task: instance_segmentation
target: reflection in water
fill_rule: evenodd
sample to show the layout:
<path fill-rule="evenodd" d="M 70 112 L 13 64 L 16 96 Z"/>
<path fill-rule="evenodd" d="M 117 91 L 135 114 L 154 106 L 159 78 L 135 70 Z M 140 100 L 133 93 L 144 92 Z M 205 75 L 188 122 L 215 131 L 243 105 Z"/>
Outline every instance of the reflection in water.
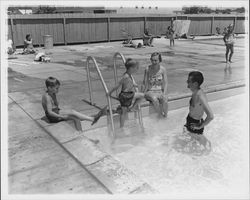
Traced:
<path fill-rule="evenodd" d="M 226 63 L 224 70 L 224 80 L 227 80 L 231 78 L 232 70 L 231 63 Z"/>
<path fill-rule="evenodd" d="M 204 135 L 200 135 L 189 133 L 188 131 L 184 130 L 182 134 L 178 135 L 175 136 L 175 139 L 173 143 L 173 147 L 176 151 L 189 154 L 198 156 L 205 155 L 209 154 L 211 151 L 211 143 Z"/>
<path fill-rule="evenodd" d="M 159 120 L 156 116 L 152 115 L 148 119 L 152 122 L 146 124 L 143 130 L 137 123 L 133 126 L 121 128 L 116 130 L 115 136 L 112 140 L 109 145 L 108 151 L 114 155 L 118 153 L 126 153 L 135 148 L 139 146 L 145 146 L 151 148 L 163 148 L 166 154 L 170 152 L 170 151 L 174 150 L 180 153 L 188 154 L 191 156 L 197 156 L 208 155 L 211 151 L 211 143 L 204 135 L 200 135 L 189 133 L 185 128 L 181 134 L 179 130 L 166 134 L 166 125 L 169 125 L 165 123 L 164 124 L 164 120 Z"/>
<path fill-rule="evenodd" d="M 138 126 L 137 125 L 128 129 L 129 128 L 121 128 L 117 130 L 116 131 L 115 136 L 110 147 L 111 148 L 110 150 L 115 154 L 125 152 L 141 144 L 145 137 L 144 131 Z"/>
<path fill-rule="evenodd" d="M 123 163 L 126 167 L 130 169 L 142 179 L 148 183 L 161 194 L 175 195 L 187 198 L 191 195 L 206 194 L 222 194 L 229 195 L 238 192 L 246 191 L 246 185 L 248 174 L 247 161 L 244 157 L 244 142 L 248 137 L 248 132 L 244 131 L 244 120 L 242 120 L 242 114 L 245 109 L 243 101 L 244 97 L 240 95 L 217 101 L 211 102 L 211 106 L 215 113 L 215 117 L 212 123 L 206 128 L 205 135 L 191 135 L 187 132 L 182 130 L 187 112 L 187 108 L 170 111 L 167 119 L 160 119 L 151 115 L 143 118 L 145 132 L 141 131 L 139 125 L 135 124 L 117 131 L 113 141 L 103 129 L 96 132 L 96 134 L 91 133 L 89 137 L 96 135 L 100 141 L 98 145 Z"/>

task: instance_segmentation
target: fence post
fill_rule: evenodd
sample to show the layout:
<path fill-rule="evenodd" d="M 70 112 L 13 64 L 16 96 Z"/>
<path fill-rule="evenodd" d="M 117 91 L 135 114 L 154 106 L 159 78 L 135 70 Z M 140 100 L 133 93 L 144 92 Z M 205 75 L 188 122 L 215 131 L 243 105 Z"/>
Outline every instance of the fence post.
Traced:
<path fill-rule="evenodd" d="M 214 21 L 214 16 L 212 16 L 211 25 L 211 35 L 213 35 Z"/>
<path fill-rule="evenodd" d="M 14 29 L 13 25 L 14 27 L 13 23 L 13 19 L 11 15 L 10 16 L 11 30 L 11 35 L 14 48 L 16 49 L 16 47 L 14 37 Z"/>
<path fill-rule="evenodd" d="M 236 34 L 235 30 L 236 32 L 237 20 L 237 16 L 235 16 L 234 21 L 234 31 Z"/>
<path fill-rule="evenodd" d="M 108 42 L 110 42 L 110 17 L 107 17 L 107 32 Z"/>
<path fill-rule="evenodd" d="M 143 34 L 144 32 L 147 27 L 147 18 L 148 17 L 144 16 L 144 27 Z"/>
<path fill-rule="evenodd" d="M 67 18 L 63 17 L 63 33 L 64 41 L 64 45 L 67 45 L 66 36 L 66 19 Z"/>

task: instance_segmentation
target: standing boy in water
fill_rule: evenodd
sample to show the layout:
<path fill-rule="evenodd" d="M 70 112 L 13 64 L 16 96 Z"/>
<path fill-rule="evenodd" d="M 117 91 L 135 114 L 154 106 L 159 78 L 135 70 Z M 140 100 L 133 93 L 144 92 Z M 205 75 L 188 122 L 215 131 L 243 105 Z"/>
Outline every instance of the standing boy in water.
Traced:
<path fill-rule="evenodd" d="M 209 124 L 212 119 L 214 118 L 213 113 L 208 103 L 208 101 L 206 95 L 200 87 L 204 80 L 202 73 L 198 71 L 193 71 L 189 73 L 187 82 L 187 86 L 192 92 L 192 98 L 190 99 L 189 112 L 187 117 L 185 126 L 189 132 L 191 136 L 193 136 L 198 140 L 205 146 L 206 145 L 206 141 L 204 137 L 202 137 L 203 131 L 204 131 L 204 127 Z M 207 116 L 206 116 L 205 120 L 203 120 L 203 116 L 204 112 L 205 112 Z"/>

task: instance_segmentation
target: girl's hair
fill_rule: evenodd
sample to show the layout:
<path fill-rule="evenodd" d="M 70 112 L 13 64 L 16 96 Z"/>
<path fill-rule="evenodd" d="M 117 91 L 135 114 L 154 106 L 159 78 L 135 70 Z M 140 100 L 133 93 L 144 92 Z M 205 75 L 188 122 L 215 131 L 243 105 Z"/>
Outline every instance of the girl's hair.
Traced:
<path fill-rule="evenodd" d="M 193 83 L 196 82 L 197 82 L 199 86 L 203 83 L 204 79 L 203 74 L 201 72 L 197 71 L 193 71 L 189 73 L 189 77 L 191 77 Z"/>
<path fill-rule="evenodd" d="M 26 39 L 27 41 L 28 37 L 32 36 L 30 35 L 32 34 L 26 34 Z"/>
<path fill-rule="evenodd" d="M 151 54 L 151 60 L 152 58 L 152 57 L 157 56 L 158 56 L 159 60 L 159 62 L 162 62 L 162 58 L 160 53 L 159 52 L 155 52 Z"/>
<path fill-rule="evenodd" d="M 139 63 L 131 58 L 127 58 L 129 59 L 126 59 L 125 66 L 127 70 L 132 67 L 135 67 L 139 65 Z"/>
<path fill-rule="evenodd" d="M 60 84 L 59 80 L 53 77 L 48 77 L 45 82 L 46 87 L 48 88 L 49 87 L 53 87 L 59 85 L 60 85 Z"/>

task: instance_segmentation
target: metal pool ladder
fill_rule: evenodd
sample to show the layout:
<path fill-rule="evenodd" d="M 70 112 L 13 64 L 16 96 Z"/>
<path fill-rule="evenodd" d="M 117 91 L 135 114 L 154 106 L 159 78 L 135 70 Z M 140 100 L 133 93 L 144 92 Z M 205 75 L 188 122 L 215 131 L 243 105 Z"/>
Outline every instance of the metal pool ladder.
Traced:
<path fill-rule="evenodd" d="M 88 56 L 86 62 L 86 67 L 88 84 L 90 99 L 90 105 L 96 106 L 95 105 L 95 103 L 93 101 L 92 87 L 91 83 L 90 74 L 90 69 L 89 65 L 91 61 L 93 62 L 96 70 L 101 81 L 102 85 L 104 89 L 108 104 L 109 110 L 110 120 L 111 124 L 111 128 L 113 136 L 115 132 L 113 114 L 112 109 L 112 105 L 110 96 L 108 94 L 109 92 L 106 84 L 104 80 L 100 70 L 96 61 L 94 57 L 90 56 Z M 117 82 L 117 74 L 116 61 L 119 55 L 125 65 L 125 59 L 123 55 L 121 53 L 117 52 L 118 53 L 115 53 L 113 57 L 114 69 L 114 73 L 115 85 Z M 140 105 L 138 105 L 138 110 L 137 112 L 140 126 L 143 128 L 142 114 Z M 138 92 L 138 88 L 136 88 L 137 93 Z M 115 98 L 116 100 L 118 99 L 116 98 Z"/>
<path fill-rule="evenodd" d="M 113 118 L 112 107 L 111 100 L 108 94 L 108 90 L 105 82 L 102 75 L 97 63 L 94 57 L 90 56 L 88 56 L 86 62 L 86 69 L 87 73 L 88 85 L 90 97 L 90 103 L 91 105 L 95 105 L 93 101 L 92 87 L 90 77 L 90 72 L 89 67 L 90 61 L 93 61 L 95 68 L 97 71 L 99 77 L 101 81 L 102 85 L 104 89 L 108 104 L 110 117 L 112 133 L 114 137 L 114 123 Z"/>

